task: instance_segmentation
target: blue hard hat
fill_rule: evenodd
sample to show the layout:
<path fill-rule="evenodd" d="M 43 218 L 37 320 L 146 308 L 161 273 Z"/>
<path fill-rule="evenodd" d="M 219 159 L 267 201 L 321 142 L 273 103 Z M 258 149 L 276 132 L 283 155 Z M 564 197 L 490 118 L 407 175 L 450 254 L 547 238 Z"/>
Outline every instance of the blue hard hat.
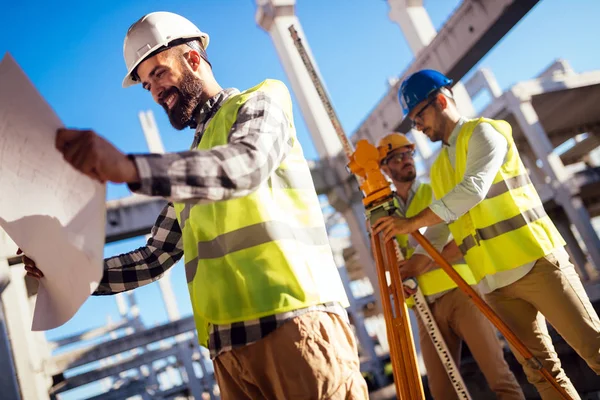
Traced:
<path fill-rule="evenodd" d="M 398 93 L 399 101 L 406 116 L 416 105 L 425 100 L 434 92 L 453 83 L 453 80 L 447 77 L 441 73 L 435 70 L 421 70 L 411 75 L 403 81 Z"/>

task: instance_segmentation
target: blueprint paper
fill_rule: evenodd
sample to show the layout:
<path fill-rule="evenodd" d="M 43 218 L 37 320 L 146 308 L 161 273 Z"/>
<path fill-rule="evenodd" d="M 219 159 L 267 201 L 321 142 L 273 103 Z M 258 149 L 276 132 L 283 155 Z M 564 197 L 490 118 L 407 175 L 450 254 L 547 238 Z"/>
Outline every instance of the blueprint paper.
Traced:
<path fill-rule="evenodd" d="M 55 114 L 11 56 L 7 53 L 0 63 L 0 225 L 25 254 L 34 260 L 45 276 L 41 279 L 32 322 L 32 330 L 46 330 L 56 328 L 69 320 L 96 288 L 103 274 L 103 252 L 105 233 L 105 186 L 83 175 L 70 166 L 55 147 L 56 130 L 64 125 Z"/>

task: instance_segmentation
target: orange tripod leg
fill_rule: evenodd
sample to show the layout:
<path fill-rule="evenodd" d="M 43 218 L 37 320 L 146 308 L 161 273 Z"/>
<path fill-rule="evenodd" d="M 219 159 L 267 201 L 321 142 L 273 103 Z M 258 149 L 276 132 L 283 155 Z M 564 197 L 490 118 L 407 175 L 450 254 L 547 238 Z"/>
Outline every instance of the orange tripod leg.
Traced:
<path fill-rule="evenodd" d="M 395 243 L 387 244 L 384 251 L 379 235 L 372 235 L 371 240 L 376 265 L 382 301 L 390 351 L 390 357 L 394 373 L 394 381 L 398 398 L 404 400 L 424 400 L 424 393 L 421 379 L 418 369 L 413 339 L 402 289 L 402 282 L 397 267 L 391 268 L 386 267 L 399 265 L 394 248 Z M 391 285 L 387 285 L 386 270 L 390 271 L 391 278 Z"/>

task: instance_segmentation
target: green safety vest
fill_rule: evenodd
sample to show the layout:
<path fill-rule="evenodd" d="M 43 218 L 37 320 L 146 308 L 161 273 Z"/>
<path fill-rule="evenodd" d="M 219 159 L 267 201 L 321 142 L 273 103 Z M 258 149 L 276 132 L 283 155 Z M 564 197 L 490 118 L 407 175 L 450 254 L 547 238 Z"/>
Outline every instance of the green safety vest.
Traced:
<path fill-rule="evenodd" d="M 446 272 L 440 268 L 436 268 L 417 277 L 418 284 L 423 294 L 427 296 L 437 294 L 457 287 L 456 283 L 452 280 Z M 414 196 L 410 203 L 406 212 L 405 218 L 409 218 L 418 214 L 432 203 L 433 199 L 433 191 L 431 185 L 424 183 L 420 183 Z M 408 235 L 396 235 L 396 240 L 405 259 L 409 259 L 416 250 L 409 244 Z M 477 283 L 470 269 L 467 264 L 454 264 L 453 267 L 469 285 L 473 285 Z M 414 305 L 413 295 L 406 300 L 407 305 L 411 307 Z M 394 198 L 395 203 L 398 208 L 398 200 Z"/>
<path fill-rule="evenodd" d="M 292 148 L 284 160 L 258 189 L 244 197 L 209 203 L 175 203 L 174 206 L 182 232 L 186 275 L 200 345 L 208 346 L 209 324 L 225 324 L 256 319 L 266 316 L 298 309 L 326 302 L 338 302 L 347 307 L 348 301 L 333 258 L 319 202 L 309 168 L 295 134 L 292 115 L 292 105 L 289 92 L 281 81 L 266 80 L 256 86 L 227 99 L 208 124 L 197 147 L 201 151 L 227 144 L 230 131 L 236 120 L 239 108 L 250 98 L 259 92 L 268 93 L 269 97 L 284 109 L 292 133 Z"/>
<path fill-rule="evenodd" d="M 508 143 L 508 153 L 485 198 L 477 205 L 449 225 L 450 229 L 477 281 L 488 275 L 492 275 L 500 271 L 510 270 L 536 260 L 550 253 L 555 249 L 566 244 L 547 214 L 522 162 L 512 136 L 511 126 L 505 121 L 480 118 L 464 122 L 457 139 L 455 169 L 451 165 L 446 147 L 443 148 L 433 165 L 430 173 L 432 185 L 436 198 L 442 198 L 462 181 L 466 167 L 469 140 L 478 123 L 487 122 L 505 137 Z"/>

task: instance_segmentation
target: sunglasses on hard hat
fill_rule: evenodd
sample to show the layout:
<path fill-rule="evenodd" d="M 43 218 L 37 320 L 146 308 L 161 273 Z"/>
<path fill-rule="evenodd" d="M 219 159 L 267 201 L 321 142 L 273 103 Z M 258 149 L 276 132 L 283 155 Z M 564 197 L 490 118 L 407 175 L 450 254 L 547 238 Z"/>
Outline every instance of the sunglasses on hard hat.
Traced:
<path fill-rule="evenodd" d="M 387 157 L 382 161 L 382 165 L 386 165 L 387 164 L 391 161 L 399 162 L 403 162 L 406 159 L 413 158 L 415 153 L 414 149 L 409 151 L 396 153 Z"/>

